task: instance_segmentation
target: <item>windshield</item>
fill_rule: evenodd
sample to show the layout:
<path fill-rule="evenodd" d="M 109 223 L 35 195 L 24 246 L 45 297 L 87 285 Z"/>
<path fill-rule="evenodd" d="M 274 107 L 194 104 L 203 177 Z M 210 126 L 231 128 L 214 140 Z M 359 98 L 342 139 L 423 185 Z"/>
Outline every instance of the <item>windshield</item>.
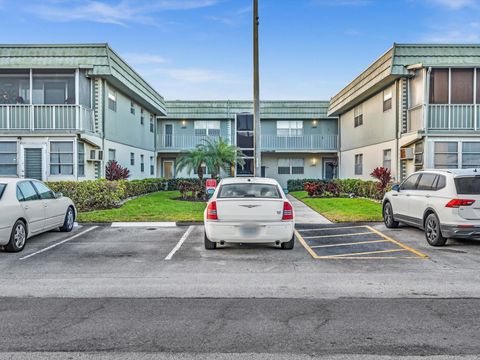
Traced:
<path fill-rule="evenodd" d="M 217 198 L 273 198 L 277 199 L 281 197 L 278 187 L 274 185 L 268 184 L 259 184 L 241 183 L 236 184 L 232 184 L 222 185 L 218 194 Z"/>
<path fill-rule="evenodd" d="M 458 195 L 480 195 L 480 176 L 476 176 L 474 177 L 459 177 L 455 178 L 455 183 Z"/>
<path fill-rule="evenodd" d="M 6 184 L 0 184 L 0 199 L 1 199 L 5 190 L 6 186 Z"/>

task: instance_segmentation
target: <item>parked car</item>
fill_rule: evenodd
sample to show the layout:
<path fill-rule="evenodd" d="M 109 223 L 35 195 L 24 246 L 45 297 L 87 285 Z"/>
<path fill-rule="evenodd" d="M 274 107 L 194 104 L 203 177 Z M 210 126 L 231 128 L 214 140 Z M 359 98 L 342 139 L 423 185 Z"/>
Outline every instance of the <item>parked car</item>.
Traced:
<path fill-rule="evenodd" d="M 64 196 L 60 193 L 55 193 L 45 184 L 37 180 L 27 179 L 0 178 L 0 246 L 3 246 L 6 251 L 13 252 L 22 251 L 25 246 L 26 240 L 32 236 L 57 228 L 64 232 L 68 232 L 72 231 L 76 215 L 76 210 L 72 200 Z"/>
<path fill-rule="evenodd" d="M 280 245 L 282 249 L 294 249 L 294 211 L 292 205 L 286 197 L 277 180 L 265 178 L 238 178 L 229 178 L 221 180 L 214 193 L 208 203 L 204 214 L 205 234 L 205 248 L 209 250 L 215 249 L 218 243 L 272 243 Z"/>
<path fill-rule="evenodd" d="M 424 230 L 427 242 L 433 246 L 444 246 L 448 238 L 480 238 L 480 170 L 474 169 L 453 169 L 451 170 L 427 170 L 416 172 L 403 181 L 400 185 L 394 185 L 393 189 L 384 196 L 383 203 L 383 214 L 385 225 L 389 228 L 398 227 L 399 222 L 414 226 Z"/>

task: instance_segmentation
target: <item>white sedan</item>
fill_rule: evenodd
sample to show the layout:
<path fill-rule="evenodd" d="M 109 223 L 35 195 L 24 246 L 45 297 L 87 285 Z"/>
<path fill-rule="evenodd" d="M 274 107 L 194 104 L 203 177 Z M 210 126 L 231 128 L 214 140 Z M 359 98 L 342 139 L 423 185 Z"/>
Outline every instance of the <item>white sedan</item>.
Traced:
<path fill-rule="evenodd" d="M 24 179 L 0 178 L 0 246 L 10 252 L 17 252 L 23 250 L 27 239 L 37 234 L 58 228 L 64 232 L 68 232 L 72 231 L 76 215 L 75 207 L 73 201 L 59 193 L 55 193 L 43 183 L 36 180 Z"/>
<path fill-rule="evenodd" d="M 277 180 L 265 178 L 229 178 L 221 180 L 212 197 L 208 203 L 204 214 L 205 234 L 204 242 L 206 249 L 211 250 L 215 249 L 218 243 L 272 243 L 280 246 L 284 249 L 294 249 L 294 213 L 292 205 L 285 196 Z"/>

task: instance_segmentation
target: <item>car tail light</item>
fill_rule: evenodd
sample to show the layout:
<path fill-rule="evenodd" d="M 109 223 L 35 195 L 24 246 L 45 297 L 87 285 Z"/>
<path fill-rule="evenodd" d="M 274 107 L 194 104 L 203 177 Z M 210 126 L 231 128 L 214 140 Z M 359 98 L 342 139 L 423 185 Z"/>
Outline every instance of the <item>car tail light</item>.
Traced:
<path fill-rule="evenodd" d="M 462 206 L 469 206 L 476 202 L 474 201 L 476 200 L 460 199 L 453 199 L 447 203 L 446 206 L 448 208 L 458 208 Z"/>
<path fill-rule="evenodd" d="M 293 220 L 293 209 L 292 205 L 288 202 L 284 202 L 283 209 L 283 215 L 282 220 Z"/>
<path fill-rule="evenodd" d="M 218 220 L 216 203 L 217 202 L 214 201 L 210 202 L 207 208 L 207 219 L 210 220 Z"/>

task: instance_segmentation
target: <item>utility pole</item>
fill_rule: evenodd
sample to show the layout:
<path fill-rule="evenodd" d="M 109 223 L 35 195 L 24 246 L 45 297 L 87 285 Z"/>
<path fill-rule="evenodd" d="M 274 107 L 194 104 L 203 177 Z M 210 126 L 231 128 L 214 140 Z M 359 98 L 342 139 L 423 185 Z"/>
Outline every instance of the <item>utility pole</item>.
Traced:
<path fill-rule="evenodd" d="M 261 176 L 261 151 L 260 128 L 260 100 L 259 77 L 259 23 L 258 0 L 253 0 L 253 48 L 254 46 L 253 53 L 254 78 L 253 84 L 254 102 L 254 147 L 255 151 L 254 170 L 254 176 Z"/>

